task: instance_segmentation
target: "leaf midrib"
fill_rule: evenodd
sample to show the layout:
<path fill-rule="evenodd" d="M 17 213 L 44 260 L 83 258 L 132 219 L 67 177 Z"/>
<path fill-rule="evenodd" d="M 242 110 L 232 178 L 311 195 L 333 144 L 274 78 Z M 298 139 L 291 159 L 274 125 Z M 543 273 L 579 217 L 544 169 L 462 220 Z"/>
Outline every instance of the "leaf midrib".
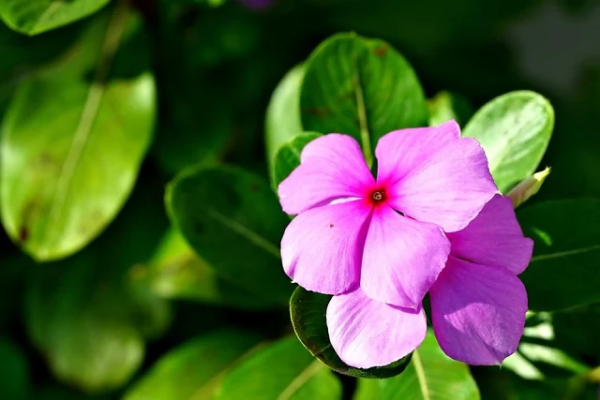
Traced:
<path fill-rule="evenodd" d="M 279 248 L 267 239 L 233 219 L 229 218 L 213 208 L 207 208 L 206 211 L 207 215 L 244 237 L 257 246 L 278 258 L 281 258 Z"/>
<path fill-rule="evenodd" d="M 544 260 L 557 258 L 586 253 L 588 252 L 592 252 L 596 250 L 600 250 L 600 244 L 596 244 L 598 245 L 594 245 L 587 247 L 578 249 L 568 250 L 560 252 L 545 254 L 540 255 L 532 257 L 531 262 L 542 261 Z"/>
<path fill-rule="evenodd" d="M 295 378 L 291 381 L 281 393 L 276 400 L 288 400 L 307 382 L 321 369 L 322 364 L 317 359 L 310 364 Z"/>
<path fill-rule="evenodd" d="M 57 181 L 56 188 L 51 200 L 47 218 L 40 235 L 40 243 L 45 244 L 39 252 L 42 259 L 48 257 L 54 243 L 49 244 L 48 239 L 49 227 L 56 227 L 62 216 L 70 188 L 76 168 L 88 141 L 95 120 L 98 114 L 103 96 L 106 91 L 106 81 L 108 77 L 108 73 L 125 28 L 127 10 L 124 1 L 121 6 L 116 8 L 106 32 L 102 46 L 101 57 L 95 76 L 94 81 L 91 85 L 77 126 L 66 158 Z"/>
<path fill-rule="evenodd" d="M 365 100 L 360 77 L 358 62 L 358 56 L 356 47 L 354 47 L 352 62 L 353 72 L 352 83 L 354 90 L 358 117 L 360 136 L 364 157 L 368 167 L 370 168 L 373 162 L 370 138 L 370 133 L 368 123 L 368 118 L 366 112 Z"/>
<path fill-rule="evenodd" d="M 427 386 L 427 382 L 421 359 L 419 353 L 418 349 L 413 352 L 412 360 L 419 383 L 420 389 L 423 396 L 423 400 L 432 400 Z"/>

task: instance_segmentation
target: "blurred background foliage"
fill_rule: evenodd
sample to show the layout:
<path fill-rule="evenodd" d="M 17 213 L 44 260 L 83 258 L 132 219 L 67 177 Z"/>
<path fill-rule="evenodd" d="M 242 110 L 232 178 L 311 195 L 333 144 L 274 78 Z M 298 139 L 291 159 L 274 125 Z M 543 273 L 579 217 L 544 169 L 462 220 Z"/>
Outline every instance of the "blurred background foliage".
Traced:
<path fill-rule="evenodd" d="M 600 197 L 600 133 L 596 119 L 600 108 L 600 2 L 593 0 L 285 0 L 263 1 L 241 0 L 74 0 L 67 2 L 32 0 L 0 0 L 0 113 L 2 117 L 2 218 L 6 231 L 0 239 L 0 398 L 19 400 L 123 399 L 140 400 L 219 399 L 352 398 L 356 381 L 331 374 L 292 337 L 267 348 L 264 341 L 292 334 L 286 302 L 292 288 L 263 299 L 264 289 L 238 283 L 227 277 L 227 267 L 236 262 L 278 264 L 268 248 L 253 257 L 243 241 L 215 244 L 235 255 L 221 256 L 216 249 L 205 260 L 197 257 L 178 231 L 209 241 L 216 228 L 193 212 L 196 205 L 184 196 L 167 191 L 172 207 L 189 209 L 190 219 L 205 223 L 205 232 L 190 232 L 191 225 L 171 209 L 171 224 L 163 203 L 167 184 L 184 169 L 204 167 L 206 185 L 198 190 L 192 175 L 177 178 L 209 203 L 240 213 L 246 207 L 271 207 L 276 201 L 267 185 L 242 169 L 268 178 L 263 136 L 267 104 L 279 81 L 326 37 L 344 30 L 388 41 L 411 62 L 428 98 L 456 105 L 465 122 L 476 109 L 499 94 L 522 89 L 534 90 L 549 98 L 556 111 L 556 128 L 542 165 L 554 168 L 536 200 Z M 534 314 L 529 320 L 521 352 L 528 357 L 504 368 L 470 368 L 483 399 L 541 399 L 596 398 L 596 383 L 600 381 L 599 306 L 594 304 L 565 312 Z M 356 395 L 358 399 L 394 398 L 394 383 L 360 381 Z M 53 164 L 56 159 L 81 165 L 72 175 L 76 187 L 53 199 L 53 191 L 65 173 Z M 102 200 L 102 209 L 80 209 L 85 226 L 75 226 L 60 210 L 75 202 Z M 287 219 L 282 216 L 247 222 L 276 242 Z M 69 145 L 90 138 L 78 159 L 70 161 Z M 266 286 L 284 276 L 275 268 L 263 281 Z M 81 126 L 89 106 L 97 110 L 89 126 Z M 299 392 L 287 389 L 308 372 Z M 221 184 L 234 181 L 247 198 Z M 210 170 L 217 163 L 235 164 L 231 170 Z M 37 164 L 18 164 L 31 153 Z M 225 274 L 219 275 L 206 265 L 216 263 Z M 32 206 L 19 209 L 30 197 Z"/>

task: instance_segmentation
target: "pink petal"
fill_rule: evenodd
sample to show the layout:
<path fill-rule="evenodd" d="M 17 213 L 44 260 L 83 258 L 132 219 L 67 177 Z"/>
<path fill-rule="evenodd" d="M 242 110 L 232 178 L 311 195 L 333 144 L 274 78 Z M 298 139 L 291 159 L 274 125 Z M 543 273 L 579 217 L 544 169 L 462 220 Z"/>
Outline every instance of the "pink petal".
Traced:
<path fill-rule="evenodd" d="M 401 215 L 385 204 L 375 208 L 369 227 L 365 243 L 361 276 L 361 287 L 367 296 L 375 300 L 403 307 L 417 309 L 420 305 L 423 298 L 433 284 L 444 267 L 450 250 L 450 243 L 438 226 L 416 221 Z"/>
<path fill-rule="evenodd" d="M 377 170 L 377 182 L 387 182 L 393 184 L 409 173 L 431 154 L 448 144 L 460 138 L 460 129 L 458 125 L 455 121 L 448 121 L 436 127 L 409 128 L 391 132 L 381 138 L 377 145 L 375 153 L 378 161 Z"/>
<path fill-rule="evenodd" d="M 524 236 L 518 222 L 510 199 L 497 194 L 482 210 L 476 218 L 463 230 L 447 234 L 452 246 L 451 253 L 458 257 L 478 264 L 489 265 L 507 268 L 516 275 L 523 272 L 531 260 L 533 248 L 533 241 Z"/>
<path fill-rule="evenodd" d="M 333 297 L 328 306 L 326 315 L 329 334 L 332 345 L 339 357 L 348 365 L 359 368 L 367 368 L 387 365 L 404 357 L 416 349 L 425 337 L 427 329 L 426 317 L 421 307 L 418 311 L 403 309 L 370 299 L 359 289 L 353 292 Z"/>
<path fill-rule="evenodd" d="M 307 290 L 328 294 L 340 294 L 354 289 L 358 286 L 360 277 L 360 270 L 366 226 L 371 210 L 363 201 L 357 200 L 348 202 L 320 207 L 301 213 L 287 227 L 281 243 L 281 253 L 284 270 L 290 278 Z"/>
<path fill-rule="evenodd" d="M 448 232 L 453 232 L 464 228 L 479 212 L 488 201 L 498 192 L 490 174 L 485 153 L 477 141 L 471 138 L 459 138 L 459 127 L 453 120 L 434 128 L 426 128 L 395 131 L 385 136 L 379 141 L 376 151 L 379 169 L 378 182 L 386 185 L 392 207 L 417 220 L 437 224 Z"/>
<path fill-rule="evenodd" d="M 340 198 L 357 197 L 364 195 L 365 188 L 373 185 L 374 179 L 366 164 L 360 147 L 356 140 L 349 136 L 340 134 L 329 134 L 316 139 L 306 145 L 301 154 L 301 165 L 292 172 L 278 187 L 278 192 L 283 210 L 288 214 L 294 215 L 317 206 L 323 205 Z"/>
<path fill-rule="evenodd" d="M 520 339 L 523 333 L 527 308 L 527 297 L 525 288 L 519 278 L 504 268 L 474 264 L 450 256 L 448 264 L 430 291 L 433 327 L 440 346 L 449 357 L 474 365 L 495 365 L 516 351 Z"/>

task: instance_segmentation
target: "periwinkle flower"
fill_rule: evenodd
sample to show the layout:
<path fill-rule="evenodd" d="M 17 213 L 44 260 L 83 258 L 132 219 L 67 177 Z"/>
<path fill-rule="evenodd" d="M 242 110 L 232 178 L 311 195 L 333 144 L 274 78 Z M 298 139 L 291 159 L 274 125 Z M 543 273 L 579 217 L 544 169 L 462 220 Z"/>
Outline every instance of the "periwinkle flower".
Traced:
<path fill-rule="evenodd" d="M 288 276 L 307 290 L 335 295 L 328 308 L 327 319 L 332 343 L 341 358 L 349 365 L 362 368 L 385 365 L 404 357 L 419 345 L 426 333 L 426 319 L 420 303 L 431 288 L 432 304 L 442 298 L 445 305 L 436 307 L 442 314 L 434 316 L 434 325 L 470 329 L 479 325 L 460 312 L 471 309 L 466 295 L 462 304 L 453 294 L 454 285 L 443 283 L 463 280 L 464 270 L 471 271 L 475 261 L 455 254 L 449 257 L 453 235 L 458 237 L 498 192 L 490 174 L 485 154 L 476 139 L 460 137 L 460 130 L 454 120 L 433 128 L 412 128 L 391 132 L 380 139 L 375 152 L 377 160 L 377 180 L 369 171 L 357 142 L 349 136 L 338 134 L 327 135 L 310 142 L 301 153 L 301 165 L 277 188 L 284 212 L 297 216 L 286 229 L 281 245 L 283 267 Z M 492 270 L 489 275 L 505 277 L 495 269 L 507 266 L 487 263 Z M 455 339 L 445 328 L 447 342 L 452 344 Z M 480 292 L 471 289 L 470 296 L 474 300 Z M 505 340 L 492 335 L 490 340 Z M 480 248 L 477 241 L 471 247 Z"/>

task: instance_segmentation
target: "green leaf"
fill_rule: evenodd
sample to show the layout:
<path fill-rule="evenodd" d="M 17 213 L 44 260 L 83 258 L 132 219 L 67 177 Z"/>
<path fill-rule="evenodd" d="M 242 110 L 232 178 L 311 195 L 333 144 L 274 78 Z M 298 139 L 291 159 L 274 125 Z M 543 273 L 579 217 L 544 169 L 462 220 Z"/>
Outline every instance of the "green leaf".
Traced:
<path fill-rule="evenodd" d="M 266 114 L 265 129 L 267 160 L 270 166 L 269 170 L 272 171 L 276 154 L 280 147 L 296 135 L 301 134 L 303 130 L 300 118 L 300 94 L 301 86 L 304 74 L 304 69 L 302 65 L 298 65 L 288 72 L 281 81 L 273 93 Z"/>
<path fill-rule="evenodd" d="M 361 143 L 368 162 L 372 160 L 372 150 L 380 137 L 393 130 L 427 124 L 428 112 L 423 92 L 417 77 L 408 62 L 386 42 L 375 39 L 368 39 L 352 34 L 337 34 L 322 43 L 311 55 L 305 65 L 305 72 L 301 92 L 300 105 L 302 125 L 305 131 L 313 131 L 326 133 L 337 132 L 351 135 Z"/>
<path fill-rule="evenodd" d="M 54 0 L 3 0 L 0 4 L 0 17 L 10 28 L 22 33 L 30 35 L 35 35 L 73 22 L 83 18 L 97 11 L 109 3 L 109 0 L 72 0 L 68 1 Z"/>
<path fill-rule="evenodd" d="M 517 91 L 505 94 L 490 101 L 479 110 L 468 123 L 463 132 L 463 136 L 476 138 L 481 144 L 485 151 L 488 158 L 491 173 L 500 190 L 505 193 L 515 185 L 530 176 L 536 169 L 544 154 L 549 143 L 554 125 L 554 111 L 548 100 L 536 93 L 528 91 Z"/>
<path fill-rule="evenodd" d="M 576 375 L 584 375 L 591 371 L 590 367 L 582 363 L 564 351 L 560 343 L 555 340 L 555 330 L 553 324 L 554 315 L 547 313 L 534 313 L 529 311 L 521 343 L 515 353 L 502 362 L 502 367 L 512 371 L 517 375 L 528 380 L 544 380 L 557 377 L 566 378 Z"/>
<path fill-rule="evenodd" d="M 432 332 L 429 332 L 426 338 L 419 348 L 414 351 L 411 362 L 403 374 L 393 378 L 384 380 L 359 380 L 357 392 L 354 398 L 356 400 L 369 400 L 373 399 L 384 400 L 473 400 L 480 399 L 479 390 L 470 373 L 467 365 L 448 358 L 439 347 Z"/>
<path fill-rule="evenodd" d="M 387 366 L 364 369 L 355 368 L 347 365 L 340 359 L 331 345 L 326 324 L 326 308 L 332 296 L 307 291 L 298 286 L 290 299 L 290 314 L 293 328 L 298 338 L 310 353 L 332 369 L 339 373 L 355 377 L 366 378 L 389 378 L 402 373 L 409 363 L 410 355 Z"/>
<path fill-rule="evenodd" d="M 473 114 L 473 107 L 469 100 L 460 94 L 446 91 L 441 91 L 433 98 L 426 102 L 429 110 L 429 126 L 436 126 L 450 120 L 455 120 L 462 127 Z"/>
<path fill-rule="evenodd" d="M 127 275 L 135 271 L 134 265 L 147 261 L 152 250 L 158 242 L 168 222 L 162 211 L 161 190 L 144 190 L 138 192 L 121 214 L 119 219 L 96 241 L 83 251 L 70 258 L 48 265 L 38 265 L 25 295 L 25 321 L 28 335 L 35 346 L 45 358 L 51 371 L 60 381 L 88 392 L 107 391 L 121 386 L 130 379 L 143 361 L 145 340 L 155 338 L 165 331 L 170 321 L 170 311 L 168 303 L 147 292 L 128 284 Z"/>
<path fill-rule="evenodd" d="M 155 107 L 154 81 L 151 75 L 144 73 L 130 79 L 113 79 L 107 81 L 113 52 L 117 50 L 125 26 L 137 27 L 126 9 L 118 8 L 104 31 L 98 29 L 103 21 L 92 26 L 92 35 L 85 35 L 77 46 L 61 61 L 24 80 L 19 86 L 4 120 L 1 156 L 2 223 L 12 239 L 39 262 L 60 259 L 81 249 L 103 230 L 119 211 L 132 190 L 142 161 L 151 142 Z M 100 61 L 93 81 L 89 81 L 88 68 L 94 65 L 101 46 Z"/>
<path fill-rule="evenodd" d="M 241 363 L 226 375 L 216 392 L 215 400 L 243 399 L 248 400 L 315 400 L 341 400 L 341 384 L 334 376 L 329 369 L 313 358 L 302 346 L 294 336 L 281 340 L 261 350 Z"/>
<path fill-rule="evenodd" d="M 272 173 L 272 177 L 275 189 L 296 167 L 300 166 L 300 156 L 303 148 L 311 141 L 321 136 L 321 134 L 314 132 L 306 132 L 293 137 L 281 146 L 276 153 Z"/>
<path fill-rule="evenodd" d="M 10 341 L 4 338 L 0 338 L 0 397 L 4 399 L 17 400 L 25 400 L 29 399 L 29 390 L 30 386 L 29 377 L 29 368 L 25 357 L 19 349 Z"/>
<path fill-rule="evenodd" d="M 293 287 L 283 271 L 278 244 L 289 219 L 283 214 L 276 198 L 268 184 L 263 178 L 237 168 L 229 167 L 213 167 L 186 170 L 170 183 L 167 189 L 166 200 L 167 208 L 173 222 L 199 256 L 213 268 L 225 279 L 274 304 L 286 304 Z"/>
<path fill-rule="evenodd" d="M 226 372 L 232 368 L 247 356 L 258 343 L 260 339 L 257 335 L 230 330 L 222 330 L 206 334 L 190 341 L 172 350 L 160 358 L 142 378 L 131 387 L 124 395 L 123 400 L 192 400 L 211 399 L 214 391 Z"/>
<path fill-rule="evenodd" d="M 184 299 L 229 306 L 244 309 L 257 309 L 273 307 L 272 305 L 243 288 L 235 285 L 225 280 L 203 260 L 199 258 L 177 230 L 171 229 L 164 237 L 152 259 L 147 266 L 137 266 L 134 274 L 130 274 L 131 278 L 138 284 L 149 288 L 159 296 L 170 299 Z"/>
<path fill-rule="evenodd" d="M 533 258 L 528 268 L 521 276 L 527 289 L 530 311 L 554 311 L 591 303 L 600 302 L 600 267 L 598 260 L 600 253 L 600 200 L 565 200 L 541 203 L 519 210 L 518 218 L 526 236 L 531 237 L 535 241 Z"/>

